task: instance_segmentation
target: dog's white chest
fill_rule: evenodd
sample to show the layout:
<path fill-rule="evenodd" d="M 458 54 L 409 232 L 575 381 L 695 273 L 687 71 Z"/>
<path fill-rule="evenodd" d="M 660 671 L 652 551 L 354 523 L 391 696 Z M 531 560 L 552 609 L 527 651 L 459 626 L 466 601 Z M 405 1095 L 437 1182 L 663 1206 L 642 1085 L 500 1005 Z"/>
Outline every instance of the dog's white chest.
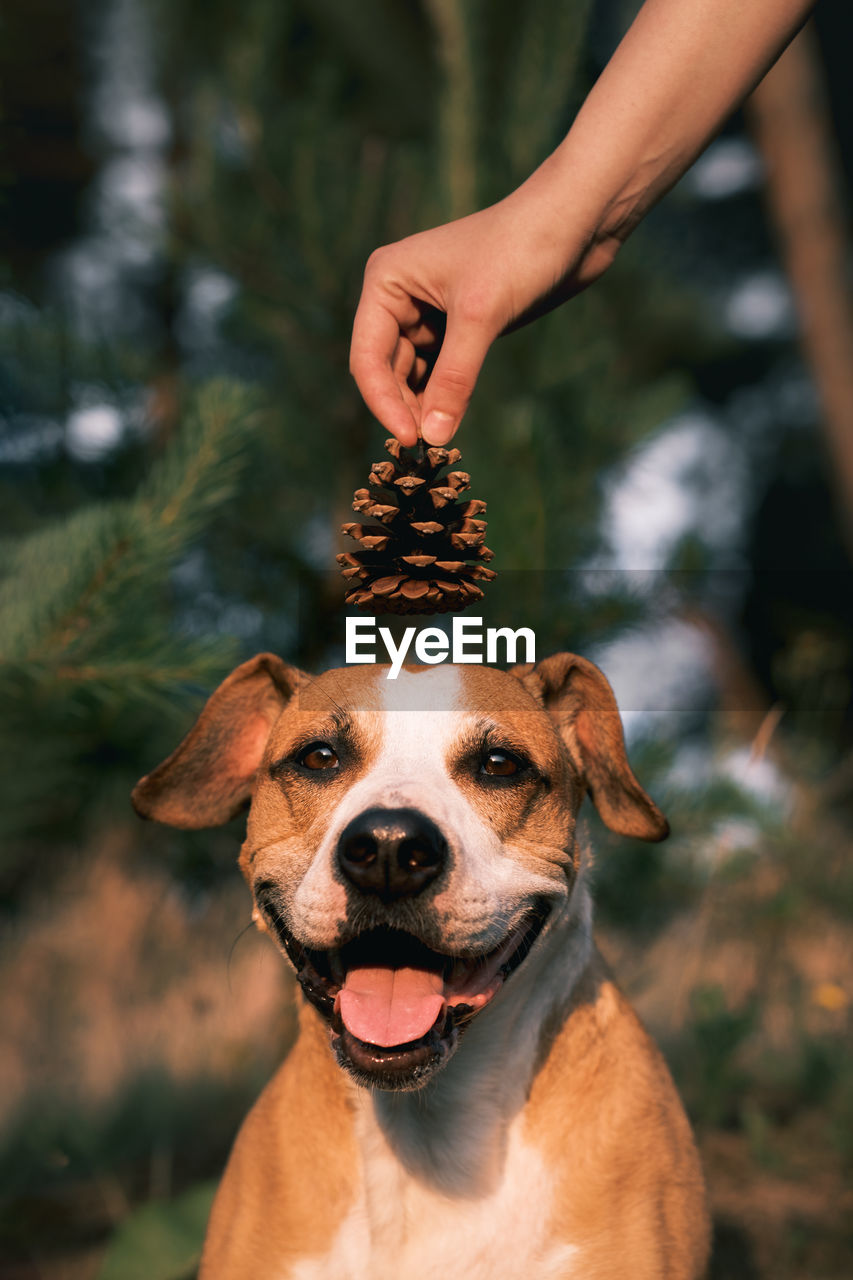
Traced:
<path fill-rule="evenodd" d="M 339 1224 L 330 1224 L 329 1249 L 324 1256 L 301 1260 L 289 1275 L 294 1280 L 398 1280 L 402 1277 L 436 1274 L 444 1280 L 497 1280 L 520 1276 L 527 1280 L 568 1280 L 577 1274 L 577 1247 L 553 1239 L 550 1230 L 552 1191 L 548 1171 L 538 1152 L 510 1129 L 503 1176 L 493 1190 L 481 1196 L 446 1195 L 405 1171 L 378 1135 L 366 1150 L 364 1193 Z"/>

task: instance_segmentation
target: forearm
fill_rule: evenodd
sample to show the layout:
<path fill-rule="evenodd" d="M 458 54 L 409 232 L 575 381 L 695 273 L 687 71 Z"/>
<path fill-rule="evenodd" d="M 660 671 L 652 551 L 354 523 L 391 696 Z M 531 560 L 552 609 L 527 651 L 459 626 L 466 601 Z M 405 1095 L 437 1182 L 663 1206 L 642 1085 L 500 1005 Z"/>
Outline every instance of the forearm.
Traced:
<path fill-rule="evenodd" d="M 538 209 L 542 234 L 556 241 L 565 236 L 566 220 L 573 225 L 566 243 L 577 243 L 578 235 L 588 244 L 587 263 L 577 263 L 578 285 L 600 274 L 626 237 L 653 204 L 682 175 L 736 106 L 745 98 L 806 18 L 815 0 L 648 0 L 587 98 L 566 138 L 541 167 L 507 200 Z"/>
<path fill-rule="evenodd" d="M 587 286 L 607 269 L 626 237 L 660 196 L 677 180 L 780 53 L 812 7 L 813 0 L 648 0 L 587 98 L 565 140 L 526 182 L 494 206 L 380 249 L 369 261 L 353 334 L 351 369 L 370 408 L 406 445 L 413 442 L 419 427 L 428 442 L 441 445 L 451 438 L 464 413 L 488 348 L 498 335 L 543 313 Z"/>

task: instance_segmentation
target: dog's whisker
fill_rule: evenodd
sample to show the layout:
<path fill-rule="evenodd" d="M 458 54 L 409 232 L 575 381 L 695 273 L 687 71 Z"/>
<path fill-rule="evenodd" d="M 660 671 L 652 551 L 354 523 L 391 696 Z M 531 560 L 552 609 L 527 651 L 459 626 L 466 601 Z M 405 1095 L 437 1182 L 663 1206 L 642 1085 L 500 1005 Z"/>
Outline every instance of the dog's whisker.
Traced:
<path fill-rule="evenodd" d="M 254 921 L 250 920 L 244 927 L 240 929 L 233 940 L 229 950 L 226 965 L 226 974 L 229 993 L 233 995 L 233 990 L 231 984 L 231 967 L 234 954 L 237 946 L 241 940 L 254 926 Z"/>

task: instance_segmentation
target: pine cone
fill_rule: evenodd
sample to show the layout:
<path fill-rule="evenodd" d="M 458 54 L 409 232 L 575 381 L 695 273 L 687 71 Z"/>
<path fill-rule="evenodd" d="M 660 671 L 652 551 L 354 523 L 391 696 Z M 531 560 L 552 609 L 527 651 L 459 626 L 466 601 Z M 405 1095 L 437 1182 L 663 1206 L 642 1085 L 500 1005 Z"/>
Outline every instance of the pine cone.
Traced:
<path fill-rule="evenodd" d="M 345 601 L 371 613 L 439 613 L 458 610 L 482 598 L 483 592 L 476 582 L 492 580 L 497 574 L 485 565 L 494 555 L 485 544 L 485 502 L 459 498 L 469 487 L 469 474 L 451 469 L 461 458 L 458 448 L 429 447 L 421 440 L 414 449 L 405 449 L 393 436 L 384 443 L 392 459 L 372 464 L 368 487 L 356 490 L 352 507 L 367 522 L 343 524 L 342 531 L 357 541 L 359 549 L 336 556 L 344 577 L 352 582 Z"/>

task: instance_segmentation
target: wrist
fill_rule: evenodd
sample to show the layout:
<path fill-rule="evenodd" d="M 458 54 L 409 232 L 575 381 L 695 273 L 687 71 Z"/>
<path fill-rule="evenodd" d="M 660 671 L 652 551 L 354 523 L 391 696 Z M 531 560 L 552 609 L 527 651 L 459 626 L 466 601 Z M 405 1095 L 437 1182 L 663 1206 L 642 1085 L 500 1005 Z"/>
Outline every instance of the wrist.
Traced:
<path fill-rule="evenodd" d="M 560 281 L 568 285 L 564 296 L 569 296 L 598 278 L 612 263 L 627 236 L 643 215 L 643 191 L 614 195 L 561 146 L 522 184 L 502 202 L 517 237 L 523 237 L 528 258 L 549 274 L 552 283 Z"/>

